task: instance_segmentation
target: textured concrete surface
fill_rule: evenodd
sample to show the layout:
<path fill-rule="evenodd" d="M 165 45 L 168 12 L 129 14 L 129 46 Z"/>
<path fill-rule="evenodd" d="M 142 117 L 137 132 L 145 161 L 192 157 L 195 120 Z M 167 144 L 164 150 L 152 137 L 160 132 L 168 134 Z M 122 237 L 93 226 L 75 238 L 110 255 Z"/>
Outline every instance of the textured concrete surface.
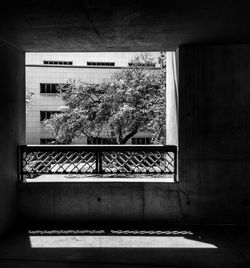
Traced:
<path fill-rule="evenodd" d="M 16 187 L 18 176 L 17 158 L 18 146 L 21 143 L 25 142 L 25 114 L 24 67 L 24 53 L 0 41 L 0 55 L 1 63 L 0 68 L 1 90 L 0 119 L 1 124 L 0 137 L 0 198 L 0 235 L 15 221 L 16 211 Z"/>
<path fill-rule="evenodd" d="M 250 111 L 250 79 L 249 75 L 250 69 L 250 46 L 246 45 L 236 46 L 184 46 L 179 48 L 179 65 L 180 69 L 179 86 L 180 101 L 179 132 L 179 172 L 181 193 L 190 201 L 190 205 L 187 209 L 183 208 L 184 215 L 190 219 L 213 221 L 247 223 L 250 219 L 250 184 L 248 179 L 250 174 L 249 165 L 250 146 L 249 139 L 250 127 L 249 123 Z"/>
<path fill-rule="evenodd" d="M 208 0 L 204 1 L 196 0 L 187 1 L 183 0 L 169 1 L 163 0 L 151 1 L 139 0 L 135 1 L 131 0 L 88 0 L 82 1 L 74 0 L 70 1 L 58 0 L 53 1 L 45 0 L 30 1 L 30 0 L 19 1 L 16 5 L 6 2 L 0 20 L 0 39 L 12 44 L 25 51 L 41 52 L 64 51 L 143 51 L 174 50 L 180 45 L 198 43 L 250 43 L 249 1 Z"/>
<path fill-rule="evenodd" d="M 23 88 L 24 68 L 24 56 L 21 51 L 144 51 L 176 49 L 180 45 L 188 44 L 179 48 L 180 85 L 179 180 L 180 184 L 107 184 L 65 185 L 61 184 L 46 186 L 20 186 L 19 193 L 20 214 L 25 217 L 47 221 L 58 219 L 93 219 L 152 220 L 205 223 L 250 223 L 250 204 L 249 161 L 250 145 L 249 141 L 250 91 L 250 46 L 194 46 L 189 44 L 202 43 L 250 43 L 249 1 L 163 1 L 120 1 L 39 1 L 25 0 L 16 5 L 11 2 L 4 8 L 0 20 L 0 39 L 6 41 L 1 43 L 1 80 L 3 104 L 0 109 L 2 127 L 0 133 L 1 139 L 0 172 L 1 176 L 0 201 L 0 232 L 14 220 L 17 171 L 17 145 L 24 142 L 24 93 Z"/>
<path fill-rule="evenodd" d="M 20 220 L 28 222 L 39 222 L 43 223 L 56 222 L 77 222 L 100 221 L 141 221 L 154 221 L 177 222 L 182 221 L 182 211 L 179 203 L 183 201 L 178 197 L 178 184 L 163 182 L 121 182 L 114 182 L 110 181 L 101 183 L 101 177 L 99 182 L 60 182 L 26 183 L 18 185 L 18 203 Z"/>
<path fill-rule="evenodd" d="M 250 235 L 250 231 L 249 227 L 237 226 L 232 227 L 226 226 L 214 227 L 208 226 L 204 227 L 194 226 L 163 226 L 159 227 L 151 225 L 143 228 L 139 226 L 133 228 L 117 226 L 98 228 L 95 226 L 78 226 L 77 229 L 73 228 L 58 228 L 50 226 L 50 229 L 36 228 L 25 230 L 25 229 L 14 232 L 2 238 L 0 242 L 0 267 L 7 267 L 122 267 L 178 267 L 183 268 L 187 267 L 198 268 L 245 268 L 250 267 L 250 244 L 249 239 Z"/>
<path fill-rule="evenodd" d="M 180 85 L 179 138 L 179 183 L 156 183 L 137 182 L 132 184 L 128 182 L 115 183 L 109 182 L 102 184 L 97 182 L 79 183 L 29 184 L 19 185 L 19 203 L 20 215 L 29 220 L 53 221 L 58 220 L 84 221 L 89 220 L 116 220 L 139 221 L 157 221 L 185 223 L 250 223 L 250 198 L 249 165 L 250 145 L 249 141 L 250 127 L 249 123 L 250 113 L 249 105 L 250 95 L 250 46 L 246 45 L 240 46 L 182 46 L 179 50 Z"/>

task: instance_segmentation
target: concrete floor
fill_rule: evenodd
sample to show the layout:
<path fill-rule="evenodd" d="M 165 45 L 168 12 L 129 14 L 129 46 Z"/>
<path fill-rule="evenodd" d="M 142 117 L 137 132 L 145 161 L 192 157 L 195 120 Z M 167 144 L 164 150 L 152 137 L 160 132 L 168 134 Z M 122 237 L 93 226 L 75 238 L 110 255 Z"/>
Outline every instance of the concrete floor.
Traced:
<path fill-rule="evenodd" d="M 0 240 L 0 267 L 39 267 L 61 267 L 65 268 L 72 267 L 91 267 L 95 268 L 104 267 L 134 267 L 138 268 L 143 267 L 149 267 L 153 268 L 160 267 L 187 267 L 212 268 L 226 267 L 233 268 L 250 267 L 250 227 L 242 226 L 168 226 L 136 228 L 126 228 L 119 226 L 106 228 L 97 228 L 93 225 L 88 227 L 84 226 L 61 228 L 25 228 L 11 232 Z"/>

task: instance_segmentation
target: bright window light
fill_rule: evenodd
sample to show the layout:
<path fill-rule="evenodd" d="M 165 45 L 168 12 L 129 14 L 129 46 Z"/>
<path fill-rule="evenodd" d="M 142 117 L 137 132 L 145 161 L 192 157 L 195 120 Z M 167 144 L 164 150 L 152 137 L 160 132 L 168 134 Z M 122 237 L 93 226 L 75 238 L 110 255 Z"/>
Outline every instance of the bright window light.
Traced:
<path fill-rule="evenodd" d="M 102 236 L 98 235 L 94 236 L 93 235 L 83 236 L 76 235 L 64 236 L 45 236 L 29 236 L 31 247 L 34 248 L 195 248 L 216 249 L 217 247 L 210 243 L 189 239 L 182 236 L 172 236 L 168 237 L 156 236 Z"/>

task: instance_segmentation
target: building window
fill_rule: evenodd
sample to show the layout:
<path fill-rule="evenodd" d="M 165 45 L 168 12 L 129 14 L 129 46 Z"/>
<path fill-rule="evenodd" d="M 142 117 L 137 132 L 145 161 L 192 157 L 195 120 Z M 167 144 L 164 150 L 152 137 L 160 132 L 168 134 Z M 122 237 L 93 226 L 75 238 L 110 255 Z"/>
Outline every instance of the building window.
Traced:
<path fill-rule="evenodd" d="M 40 144 L 69 144 L 69 141 L 68 143 L 64 142 L 59 142 L 55 140 L 57 139 L 51 138 L 41 138 L 40 140 Z"/>
<path fill-rule="evenodd" d="M 40 83 L 40 93 L 51 93 L 49 94 L 61 93 L 63 92 L 68 88 L 69 84 L 64 83 L 66 84 L 59 83 L 61 84 L 55 83 Z M 60 89 L 59 87 L 60 84 Z"/>
<path fill-rule="evenodd" d="M 134 63 L 130 62 L 129 64 L 128 62 L 128 66 L 135 67 L 149 67 L 153 68 L 157 65 L 154 63 L 146 63 L 148 64 Z"/>
<path fill-rule="evenodd" d="M 41 138 L 40 140 L 40 144 L 54 144 L 56 141 L 56 139 L 50 138 Z"/>
<path fill-rule="evenodd" d="M 55 83 L 40 83 L 40 93 L 58 93 L 58 92 L 57 88 L 59 84 Z"/>
<path fill-rule="evenodd" d="M 140 138 L 132 138 L 132 144 L 151 144 L 151 138 L 147 138 L 144 137 Z"/>
<path fill-rule="evenodd" d="M 109 138 L 93 137 L 89 137 L 91 138 L 87 138 L 87 144 L 117 144 L 117 142 L 115 138 Z"/>
<path fill-rule="evenodd" d="M 89 62 L 88 60 L 87 65 L 90 66 L 115 66 L 115 62 Z"/>
<path fill-rule="evenodd" d="M 48 65 L 73 65 L 73 61 L 43 61 L 43 64 Z"/>
<path fill-rule="evenodd" d="M 51 117 L 51 115 L 59 113 L 62 113 L 58 111 L 40 111 L 40 121 L 42 122 L 44 120 L 52 118 Z"/>

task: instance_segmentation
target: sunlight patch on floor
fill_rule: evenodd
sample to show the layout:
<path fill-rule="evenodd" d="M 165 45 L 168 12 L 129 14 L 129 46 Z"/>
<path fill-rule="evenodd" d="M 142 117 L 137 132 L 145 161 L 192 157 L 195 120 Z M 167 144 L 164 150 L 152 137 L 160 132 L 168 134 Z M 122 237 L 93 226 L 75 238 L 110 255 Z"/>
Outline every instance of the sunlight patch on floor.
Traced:
<path fill-rule="evenodd" d="M 33 248 L 207 248 L 214 249 L 218 248 L 215 245 L 205 242 L 193 240 L 180 236 L 163 237 L 155 236 L 97 236 L 90 236 L 92 235 L 84 236 L 73 235 L 65 236 L 33 236 L 29 236 L 32 249 Z"/>

